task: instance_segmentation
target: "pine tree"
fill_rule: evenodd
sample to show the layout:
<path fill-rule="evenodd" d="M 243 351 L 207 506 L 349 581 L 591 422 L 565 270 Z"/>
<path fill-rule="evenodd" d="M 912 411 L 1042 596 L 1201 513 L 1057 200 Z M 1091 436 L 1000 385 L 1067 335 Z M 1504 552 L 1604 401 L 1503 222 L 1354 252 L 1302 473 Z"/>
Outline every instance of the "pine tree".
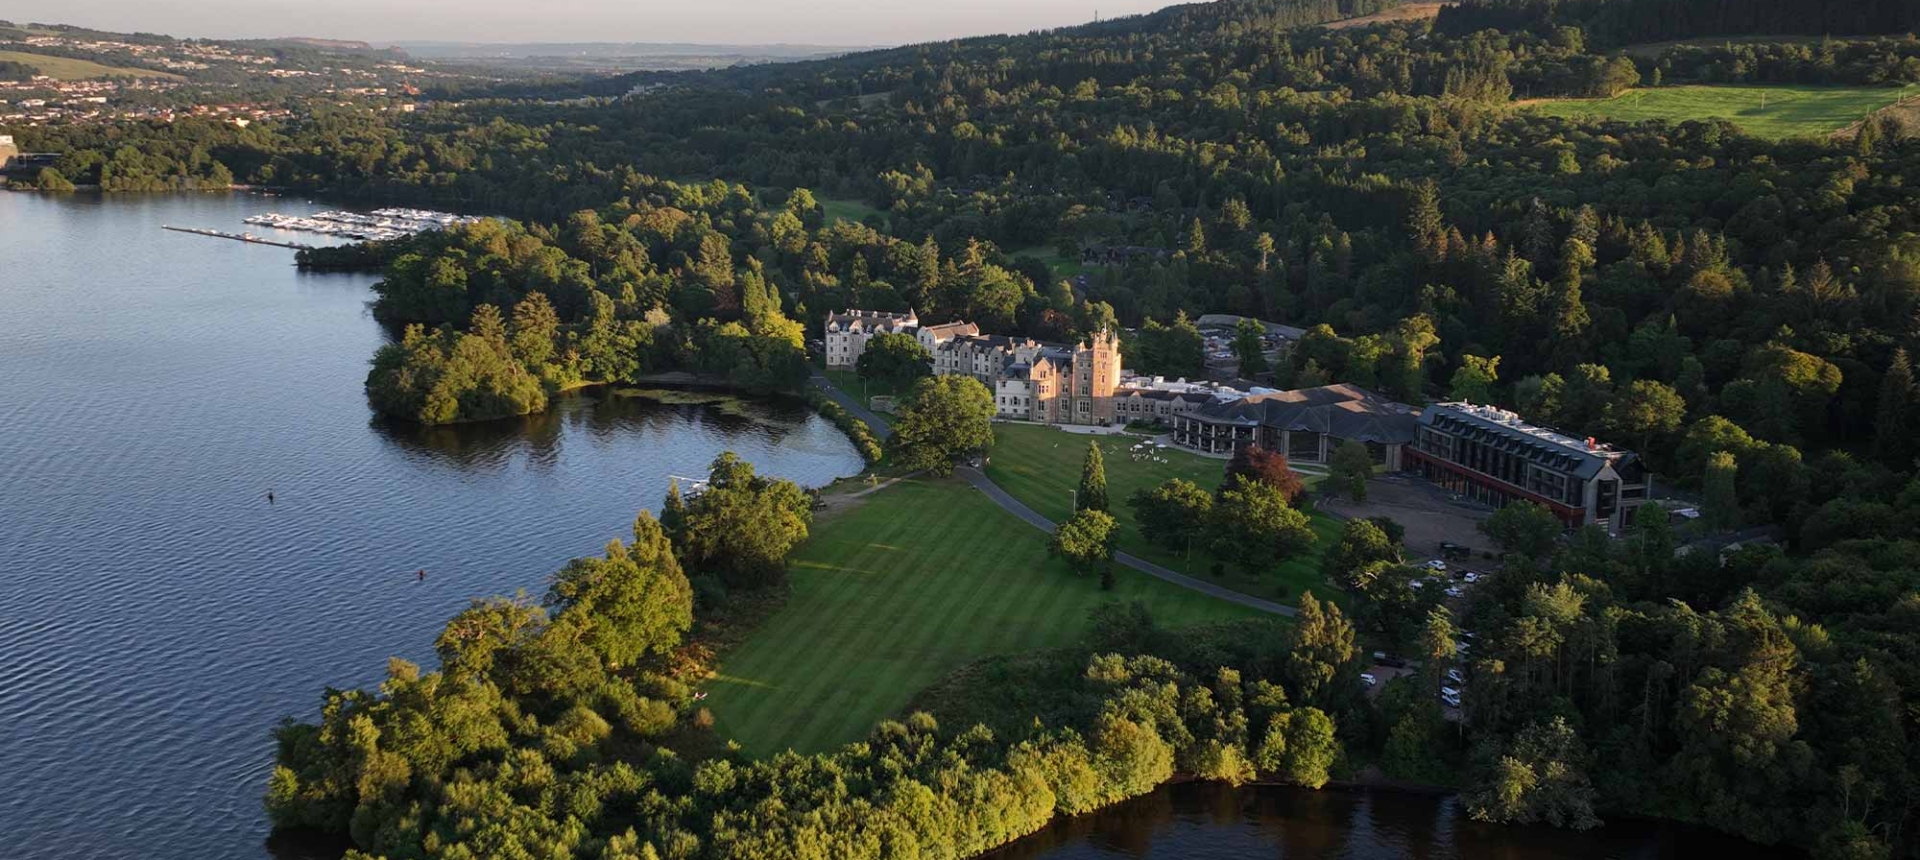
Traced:
<path fill-rule="evenodd" d="M 1430 688 L 1437 687 L 1443 678 L 1447 664 L 1457 655 L 1456 628 L 1451 612 L 1445 606 L 1437 606 L 1429 611 L 1420 635 L 1421 655 L 1426 666 L 1427 680 Z"/>
<path fill-rule="evenodd" d="M 1537 197 L 1532 200 L 1523 227 L 1523 236 L 1524 248 L 1527 259 L 1537 265 L 1548 261 L 1553 251 L 1556 237 L 1555 230 L 1550 211 L 1544 201 Z"/>
<path fill-rule="evenodd" d="M 1738 526 L 1740 518 L 1736 485 L 1738 466 L 1735 456 L 1731 452 L 1719 451 L 1709 457 L 1703 480 L 1704 513 L 1710 526 L 1716 529 L 1731 529 Z"/>
<path fill-rule="evenodd" d="M 1436 259 L 1440 256 L 1445 227 L 1444 217 L 1440 205 L 1438 186 L 1432 179 L 1428 179 L 1415 186 L 1409 213 L 1407 225 L 1417 248 L 1430 259 Z"/>
<path fill-rule="evenodd" d="M 682 496 L 677 477 L 671 481 L 669 489 L 663 502 L 659 524 L 667 536 L 676 544 L 682 541 L 686 515 L 686 506 Z"/>
<path fill-rule="evenodd" d="M 1075 498 L 1075 511 L 1091 510 L 1108 513 L 1109 507 L 1107 484 L 1102 454 L 1097 441 L 1090 442 L 1088 452 L 1083 463 L 1083 470 Z"/>
<path fill-rule="evenodd" d="M 1184 249 L 1190 254 L 1198 254 L 1205 251 L 1207 246 L 1205 231 L 1199 218 L 1195 217 L 1191 222 L 1185 238 Z"/>
<path fill-rule="evenodd" d="M 1876 456 L 1892 468 L 1903 469 L 1910 465 L 1914 449 L 1912 439 L 1915 430 L 1912 425 L 1916 392 L 1912 367 L 1907 353 L 1904 348 L 1895 351 L 1890 367 L 1884 376 L 1877 409 L 1874 449 Z"/>
<path fill-rule="evenodd" d="M 1585 307 L 1582 295 L 1582 284 L 1587 270 L 1594 262 L 1591 248 L 1577 238 L 1569 238 L 1564 244 L 1562 256 L 1562 276 L 1555 282 L 1551 298 L 1551 331 L 1556 338 L 1563 341 L 1578 339 L 1591 323 L 1591 317 Z"/>

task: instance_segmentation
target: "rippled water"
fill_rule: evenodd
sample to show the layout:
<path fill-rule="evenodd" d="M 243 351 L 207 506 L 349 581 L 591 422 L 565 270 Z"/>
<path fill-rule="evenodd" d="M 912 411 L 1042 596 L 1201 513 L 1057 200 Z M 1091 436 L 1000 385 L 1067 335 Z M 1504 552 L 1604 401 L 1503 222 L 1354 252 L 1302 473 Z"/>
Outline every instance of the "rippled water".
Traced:
<path fill-rule="evenodd" d="M 738 413 L 625 399 L 568 398 L 548 417 L 427 432 L 375 422 L 360 391 L 367 360 L 383 334 L 365 310 L 371 277 L 298 274 L 289 250 L 161 231 L 160 223 L 238 230 L 250 213 L 318 211 L 296 200 L 224 195 L 48 198 L 0 192 L 0 687 L 0 856 L 11 858 L 240 858 L 269 856 L 260 798 L 271 756 L 270 729 L 283 715 L 311 716 L 323 687 L 376 682 L 388 655 L 430 659 L 433 632 L 471 597 L 542 588 L 546 574 L 626 533 L 638 508 L 655 506 L 671 474 L 699 474 L 716 453 L 731 448 L 766 471 L 813 485 L 860 470 L 859 456 L 832 426 L 800 409 L 755 404 Z"/>
<path fill-rule="evenodd" d="M 1616 821 L 1583 833 L 1548 828 L 1487 825 L 1469 820 L 1455 798 L 1391 792 L 1325 790 L 1316 792 L 1275 787 L 1231 788 L 1215 784 L 1175 785 L 1104 811 L 1069 819 L 987 856 L 988 860 L 1238 860 L 1249 857 L 1279 860 L 1583 860 L 1696 860 L 1703 857 L 1772 860 L 1806 856 L 1797 852 L 1762 847 L 1698 829 L 1638 821 Z"/>

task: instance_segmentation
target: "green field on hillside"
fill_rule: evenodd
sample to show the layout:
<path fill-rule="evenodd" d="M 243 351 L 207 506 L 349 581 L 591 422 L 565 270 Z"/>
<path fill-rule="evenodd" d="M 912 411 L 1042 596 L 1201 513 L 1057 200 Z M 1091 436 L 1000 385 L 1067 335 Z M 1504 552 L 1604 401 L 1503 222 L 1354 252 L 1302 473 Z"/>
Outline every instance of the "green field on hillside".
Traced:
<path fill-rule="evenodd" d="M 1775 138 L 1828 135 L 1904 98 L 1920 95 L 1920 84 L 1901 87 L 1702 86 L 1690 85 L 1630 91 L 1610 100 L 1563 99 L 1535 103 L 1528 108 L 1548 115 L 1572 117 L 1600 117 L 1628 121 L 1668 120 L 1673 122 L 1725 117 L 1756 137 Z"/>
<path fill-rule="evenodd" d="M 1089 609 L 1105 601 L 1139 599 L 1149 603 L 1157 623 L 1171 627 L 1254 616 L 1258 613 L 1119 567 L 1116 591 L 1102 592 L 1096 578 L 1078 578 L 1045 552 L 1045 534 L 1005 512 L 963 481 L 905 481 L 820 525 L 793 559 L 791 600 L 720 663 L 719 677 L 706 686 L 719 731 L 758 756 L 785 750 L 819 751 L 863 737 L 874 723 L 900 711 L 916 693 L 962 665 L 984 657 L 1069 645 L 1085 634 Z"/>
<path fill-rule="evenodd" d="M 32 66 L 44 74 L 59 80 L 76 80 L 111 77 L 137 77 L 183 79 L 178 74 L 144 69 L 110 66 L 84 60 L 33 53 L 12 51 L 0 51 L 0 61 L 12 61 Z"/>
<path fill-rule="evenodd" d="M 1039 513 L 1056 522 L 1069 515 L 1089 440 L 1099 438 L 1108 481 L 1111 512 L 1121 526 L 1119 549 L 1189 575 L 1204 578 L 1253 596 L 1295 604 L 1302 590 L 1312 587 L 1321 598 L 1336 596 L 1323 583 L 1318 552 L 1290 560 L 1262 577 L 1249 577 L 1230 566 L 1218 577 L 1211 572 L 1212 558 L 1204 551 L 1196 551 L 1190 559 L 1152 544 L 1141 535 L 1127 501 L 1133 492 L 1176 478 L 1189 480 L 1211 492 L 1224 478 L 1226 461 L 1208 458 L 1170 448 L 1154 452 L 1168 463 L 1131 459 L 1130 447 L 1145 438 L 1131 435 L 1091 437 L 1033 425 L 1003 424 L 995 426 L 996 439 L 987 472 L 995 483 Z M 1335 519 L 1322 514 L 1312 519 L 1322 549 L 1337 539 L 1341 527 Z"/>
<path fill-rule="evenodd" d="M 1079 258 L 1062 256 L 1056 247 L 1045 246 L 1032 246 L 1008 251 L 1010 257 L 1030 257 L 1038 259 L 1056 276 L 1064 279 L 1080 274 L 1085 270 Z M 1035 285 L 1043 288 L 1049 285 Z"/>
<path fill-rule="evenodd" d="M 862 224 L 868 215 L 883 214 L 878 208 L 859 200 L 818 197 L 817 200 L 829 224 L 840 219 Z"/>

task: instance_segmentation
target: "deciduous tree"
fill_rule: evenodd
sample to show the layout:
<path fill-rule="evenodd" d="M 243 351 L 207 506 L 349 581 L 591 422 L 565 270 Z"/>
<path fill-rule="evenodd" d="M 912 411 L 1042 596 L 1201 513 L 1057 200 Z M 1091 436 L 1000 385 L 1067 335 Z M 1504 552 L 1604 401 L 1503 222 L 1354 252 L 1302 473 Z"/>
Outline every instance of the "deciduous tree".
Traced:
<path fill-rule="evenodd" d="M 1294 504 L 1305 490 L 1305 485 L 1299 475 L 1292 470 L 1285 455 L 1254 444 L 1239 446 L 1227 467 L 1225 477 L 1220 489 L 1224 492 L 1241 480 L 1258 481 L 1274 487 L 1282 492 L 1289 504 Z"/>
<path fill-rule="evenodd" d="M 1183 479 L 1172 479 L 1157 486 L 1136 491 L 1128 501 L 1143 534 L 1156 544 L 1178 552 L 1189 552 L 1195 544 L 1205 539 L 1215 498 L 1199 486 Z"/>
<path fill-rule="evenodd" d="M 857 362 L 857 372 L 861 378 L 897 389 L 909 389 L 918 379 L 932 375 L 932 356 L 918 339 L 906 333 L 886 332 L 874 336 L 868 340 Z"/>
<path fill-rule="evenodd" d="M 898 463 L 905 469 L 928 471 L 936 475 L 950 475 L 958 459 L 990 447 L 993 441 L 992 420 L 996 412 L 992 396 L 982 384 L 969 376 L 947 375 L 924 378 L 917 382 L 893 430 L 890 442 Z"/>
<path fill-rule="evenodd" d="M 1362 442 L 1350 440 L 1339 444 L 1330 459 L 1328 481 L 1334 486 L 1344 491 L 1355 502 L 1365 501 L 1367 497 L 1367 482 L 1372 476 L 1374 463 L 1370 452 Z"/>
<path fill-rule="evenodd" d="M 1213 505 L 1208 535 L 1215 556 L 1238 565 L 1249 574 L 1261 574 L 1286 559 L 1310 549 L 1317 540 L 1306 515 L 1288 505 L 1282 491 L 1264 483 L 1243 481 L 1219 495 Z"/>
<path fill-rule="evenodd" d="M 1080 510 L 1057 525 L 1048 545 L 1050 554 L 1065 560 L 1078 576 L 1103 571 L 1110 567 L 1115 536 L 1115 521 L 1111 515 L 1099 510 Z"/>

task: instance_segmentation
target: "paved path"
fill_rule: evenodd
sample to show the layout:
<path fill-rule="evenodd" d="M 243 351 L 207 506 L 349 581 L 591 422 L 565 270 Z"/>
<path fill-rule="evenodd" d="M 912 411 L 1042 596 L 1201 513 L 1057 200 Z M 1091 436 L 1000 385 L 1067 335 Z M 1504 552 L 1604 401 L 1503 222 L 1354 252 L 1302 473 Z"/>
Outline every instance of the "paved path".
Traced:
<path fill-rule="evenodd" d="M 891 437 L 891 431 L 889 423 L 871 410 L 857 398 L 851 396 L 837 388 L 829 379 L 816 369 L 810 375 L 810 382 L 858 418 L 866 422 L 876 439 L 884 443 Z"/>
<path fill-rule="evenodd" d="M 1125 553 L 1115 552 L 1114 559 L 1123 565 L 1179 586 L 1237 604 L 1273 614 L 1291 617 L 1298 613 L 1295 608 L 1255 597 L 1183 574 Z M 957 467 L 957 473 L 1004 509 L 1037 528 L 1050 533 L 1056 525 L 997 486 L 980 470 L 965 466 Z"/>

